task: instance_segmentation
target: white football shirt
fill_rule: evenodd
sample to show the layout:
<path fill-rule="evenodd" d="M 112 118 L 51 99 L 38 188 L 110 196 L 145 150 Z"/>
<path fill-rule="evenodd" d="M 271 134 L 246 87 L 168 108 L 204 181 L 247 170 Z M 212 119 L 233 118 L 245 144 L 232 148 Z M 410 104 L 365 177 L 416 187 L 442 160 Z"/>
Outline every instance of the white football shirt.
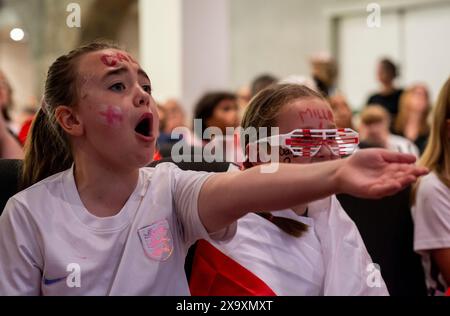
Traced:
<path fill-rule="evenodd" d="M 190 245 L 198 239 L 207 238 L 208 234 L 198 215 L 197 203 L 200 190 L 203 184 L 211 174 L 181 170 L 171 163 L 164 163 L 154 168 L 140 168 L 138 184 L 121 211 L 115 217 L 99 218 L 86 211 L 79 196 L 73 176 L 73 168 L 48 178 L 17 194 L 9 200 L 0 219 L 0 295 L 190 295 L 184 269 L 185 257 Z M 226 239 L 234 235 L 236 224 L 209 236 L 215 239 Z"/>
<path fill-rule="evenodd" d="M 429 250 L 436 249 L 450 248 L 450 188 L 440 181 L 436 174 L 432 172 L 420 180 L 417 192 L 415 204 L 412 208 L 412 214 L 414 222 L 414 250 L 421 255 L 426 278 L 426 284 L 431 295 L 443 295 L 450 284 L 446 284 L 436 265 L 432 262 Z"/>

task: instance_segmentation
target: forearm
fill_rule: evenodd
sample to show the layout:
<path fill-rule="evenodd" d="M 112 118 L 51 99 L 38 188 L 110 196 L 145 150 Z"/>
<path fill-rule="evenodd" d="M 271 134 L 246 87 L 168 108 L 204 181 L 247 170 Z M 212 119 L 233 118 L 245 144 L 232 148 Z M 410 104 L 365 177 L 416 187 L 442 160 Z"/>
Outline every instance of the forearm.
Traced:
<path fill-rule="evenodd" d="M 267 168 L 267 166 L 254 167 L 245 171 L 225 174 L 218 174 L 209 179 L 202 191 L 199 201 L 199 209 L 200 215 L 206 227 L 212 231 L 219 229 L 220 223 L 229 224 L 246 214 L 247 212 L 260 210 L 269 211 L 284 209 L 294 205 L 303 204 L 328 196 L 336 192 L 338 187 L 337 170 L 342 163 L 341 159 L 330 162 L 305 165 L 293 164 L 279 164 L 276 172 L 265 174 L 261 168 Z M 214 216 L 201 215 L 209 209 L 214 209 Z"/>
<path fill-rule="evenodd" d="M 263 173 L 261 167 L 255 167 L 237 174 L 228 187 L 235 202 L 234 209 L 241 215 L 249 210 L 263 210 L 270 211 L 283 209 L 294 205 L 303 204 L 328 196 L 336 191 L 336 174 L 340 161 L 335 161 L 331 162 L 307 165 L 291 164 L 279 164 L 276 172 L 270 173 Z"/>

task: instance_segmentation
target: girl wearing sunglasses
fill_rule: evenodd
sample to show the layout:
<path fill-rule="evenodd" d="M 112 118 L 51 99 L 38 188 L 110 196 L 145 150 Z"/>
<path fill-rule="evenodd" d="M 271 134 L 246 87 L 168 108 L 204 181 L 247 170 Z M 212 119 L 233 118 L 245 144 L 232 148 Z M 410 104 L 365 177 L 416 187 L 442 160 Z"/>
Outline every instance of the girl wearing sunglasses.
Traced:
<path fill-rule="evenodd" d="M 306 205 L 293 205 L 287 209 L 271 212 L 263 209 L 255 210 L 239 220 L 236 236 L 229 242 L 200 241 L 196 249 L 190 283 L 191 295 L 389 295 L 377 265 L 373 264 L 356 226 L 342 208 L 335 195 L 331 195 L 326 198 Z M 258 94 L 250 103 L 241 124 L 244 129 L 252 127 L 259 131 L 261 127 L 278 128 L 279 133 L 275 135 L 257 135 L 257 141 L 252 143 L 244 137 L 248 157 L 243 169 L 249 169 L 269 161 L 297 164 L 305 164 L 337 159 L 348 156 L 356 150 L 358 143 L 358 134 L 350 129 L 337 129 L 330 105 L 320 94 L 304 86 L 289 84 L 279 84 L 266 89 Z M 251 158 L 251 152 L 255 147 L 258 151 L 257 160 Z"/>

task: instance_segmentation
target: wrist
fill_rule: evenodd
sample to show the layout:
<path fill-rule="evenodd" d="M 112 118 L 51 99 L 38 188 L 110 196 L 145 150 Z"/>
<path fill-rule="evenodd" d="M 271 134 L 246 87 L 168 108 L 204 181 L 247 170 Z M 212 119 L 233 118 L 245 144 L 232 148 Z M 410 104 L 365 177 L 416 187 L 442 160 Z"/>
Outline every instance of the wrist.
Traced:
<path fill-rule="evenodd" d="M 333 164 L 332 169 L 331 179 L 332 179 L 331 183 L 333 194 L 337 194 L 344 193 L 345 189 L 343 187 L 343 183 L 344 177 L 348 176 L 350 176 L 345 174 L 345 165 L 349 159 L 345 158 L 344 159 L 340 159 L 332 161 Z"/>

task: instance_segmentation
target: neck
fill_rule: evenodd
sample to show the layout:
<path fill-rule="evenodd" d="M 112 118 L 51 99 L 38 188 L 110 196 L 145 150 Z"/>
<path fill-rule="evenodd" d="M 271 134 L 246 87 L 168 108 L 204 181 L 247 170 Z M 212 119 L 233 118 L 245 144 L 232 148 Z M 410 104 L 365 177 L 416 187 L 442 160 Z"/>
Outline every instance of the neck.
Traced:
<path fill-rule="evenodd" d="M 420 131 L 421 119 L 421 114 L 417 112 L 410 112 L 408 118 L 408 120 L 405 125 L 404 130 L 404 136 L 413 141 L 416 140 Z"/>
<path fill-rule="evenodd" d="M 134 190 L 138 181 L 139 169 L 121 169 L 94 158 L 80 154 L 75 156 L 75 165 L 74 176 L 78 192 L 83 203 L 89 212 L 98 217 L 109 217 L 118 214 Z"/>
<path fill-rule="evenodd" d="M 304 216 L 307 209 L 307 205 L 299 205 L 295 206 L 291 208 L 296 214 L 300 216 Z"/>
<path fill-rule="evenodd" d="M 387 83 L 382 85 L 381 93 L 384 94 L 388 94 L 392 93 L 395 89 L 393 83 L 391 82 L 392 83 Z"/>
<path fill-rule="evenodd" d="M 408 114 L 408 124 L 419 124 L 421 119 L 422 115 L 420 112 L 416 111 L 410 111 Z"/>

